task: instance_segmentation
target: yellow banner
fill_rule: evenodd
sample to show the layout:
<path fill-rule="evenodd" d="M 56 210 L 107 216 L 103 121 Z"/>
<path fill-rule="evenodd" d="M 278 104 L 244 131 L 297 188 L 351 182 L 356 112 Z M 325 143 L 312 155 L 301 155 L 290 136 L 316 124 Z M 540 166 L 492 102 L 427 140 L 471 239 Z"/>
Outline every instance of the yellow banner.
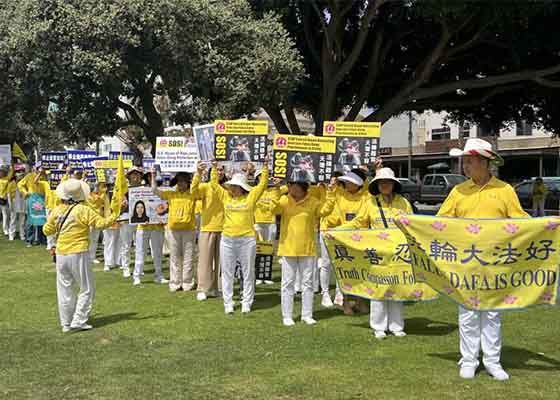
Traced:
<path fill-rule="evenodd" d="M 381 123 L 377 122 L 362 122 L 340 121 L 325 121 L 323 127 L 323 136 L 348 137 L 381 137 Z"/>
<path fill-rule="evenodd" d="M 93 167 L 97 169 L 117 169 L 119 166 L 119 160 L 96 160 L 92 162 Z M 123 160 L 123 167 L 126 168 L 131 168 L 133 164 L 132 160 Z"/>
<path fill-rule="evenodd" d="M 117 172 L 114 186 L 113 191 L 113 195 L 111 201 L 111 209 L 113 213 L 118 216 L 122 214 L 122 204 L 128 191 L 128 182 L 125 175 L 124 168 L 124 162 L 122 152 L 117 160 Z"/>
<path fill-rule="evenodd" d="M 18 144 L 14 142 L 12 150 L 12 157 L 17 158 L 19 158 L 22 162 L 27 161 L 28 161 L 28 158 L 27 157 L 21 148 Z"/>
<path fill-rule="evenodd" d="M 437 293 L 427 285 L 416 281 L 410 263 L 410 256 L 406 239 L 399 229 L 381 229 L 379 230 L 363 230 L 341 231 L 332 230 L 323 235 L 332 265 L 341 290 L 346 294 L 377 300 L 404 301 L 421 301 L 432 300 L 438 297 Z"/>
<path fill-rule="evenodd" d="M 508 310 L 524 308 L 533 305 L 556 303 L 558 287 L 558 277 L 560 220 L 551 218 L 519 219 L 501 219 L 487 220 L 430 217 L 426 216 L 406 216 L 395 222 L 407 237 L 411 254 L 413 270 L 418 281 L 424 281 L 437 291 L 448 296 L 454 301 L 471 310 Z"/>
<path fill-rule="evenodd" d="M 264 120 L 216 120 L 214 126 L 216 135 L 268 135 L 269 131 L 268 125 L 268 121 Z"/>
<path fill-rule="evenodd" d="M 336 138 L 332 137 L 309 136 L 297 135 L 289 135 L 275 134 L 274 137 L 273 148 L 275 151 L 296 152 L 331 153 L 329 154 L 334 154 L 336 150 Z"/>

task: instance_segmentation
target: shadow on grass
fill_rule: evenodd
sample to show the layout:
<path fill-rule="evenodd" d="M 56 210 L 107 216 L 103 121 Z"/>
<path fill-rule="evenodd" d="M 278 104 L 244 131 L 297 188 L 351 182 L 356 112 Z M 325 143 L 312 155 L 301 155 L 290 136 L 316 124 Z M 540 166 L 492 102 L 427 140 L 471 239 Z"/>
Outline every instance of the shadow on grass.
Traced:
<path fill-rule="evenodd" d="M 264 292 L 256 291 L 253 304 L 252 309 L 257 310 L 261 310 L 273 308 L 281 304 L 281 298 L 278 291 L 272 291 Z"/>
<path fill-rule="evenodd" d="M 165 318 L 165 315 L 151 315 L 143 317 L 136 317 L 137 313 L 120 313 L 116 314 L 102 316 L 97 316 L 89 318 L 89 323 L 97 328 L 109 325 L 116 324 L 123 321 L 139 321 L 149 319 L 158 319 Z"/>
<path fill-rule="evenodd" d="M 409 319 L 405 319 L 405 326 L 404 331 L 411 336 L 444 336 L 452 333 L 458 328 L 458 324 L 436 321 L 426 318 L 411 318 Z M 370 329 L 369 320 L 367 322 L 359 324 L 354 324 L 354 326 L 366 329 Z"/>
<path fill-rule="evenodd" d="M 536 371 L 560 371 L 560 361 L 525 349 L 509 346 L 503 346 L 501 354 L 501 364 L 506 369 Z M 432 353 L 426 354 L 430 357 L 451 361 L 456 364 L 460 360 L 461 356 L 459 352 L 450 352 L 448 353 Z"/>

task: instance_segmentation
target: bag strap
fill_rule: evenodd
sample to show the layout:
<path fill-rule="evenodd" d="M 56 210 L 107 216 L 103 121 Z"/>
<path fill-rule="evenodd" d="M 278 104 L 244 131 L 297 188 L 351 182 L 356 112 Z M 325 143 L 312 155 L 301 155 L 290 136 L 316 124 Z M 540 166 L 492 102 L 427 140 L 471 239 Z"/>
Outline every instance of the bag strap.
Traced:
<path fill-rule="evenodd" d="M 64 225 L 69 215 L 74 208 L 77 204 L 72 204 L 74 205 L 70 206 L 68 210 L 57 226 L 57 230 L 56 232 L 54 242 L 56 247 L 56 243 Z"/>
<path fill-rule="evenodd" d="M 381 217 L 385 228 L 388 229 L 389 227 L 381 204 L 378 198 L 376 196 L 376 202 L 378 206 Z"/>

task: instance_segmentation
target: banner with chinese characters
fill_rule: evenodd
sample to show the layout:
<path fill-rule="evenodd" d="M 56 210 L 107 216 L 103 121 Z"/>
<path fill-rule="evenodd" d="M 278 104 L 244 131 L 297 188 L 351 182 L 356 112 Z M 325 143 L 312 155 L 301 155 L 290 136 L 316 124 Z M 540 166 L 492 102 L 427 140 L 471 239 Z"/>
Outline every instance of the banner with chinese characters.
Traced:
<path fill-rule="evenodd" d="M 325 121 L 323 125 L 323 135 L 326 137 L 336 137 L 335 169 L 339 171 L 349 170 L 360 165 L 373 163 L 378 155 L 379 144 L 379 140 L 381 133 L 381 124 L 378 122 L 361 122 L 339 121 Z"/>
<path fill-rule="evenodd" d="M 329 181 L 334 171 L 333 159 L 336 147 L 336 137 L 324 137 L 293 135 L 287 135 L 275 134 L 273 141 L 274 156 L 273 165 L 273 176 L 280 179 L 284 179 L 291 182 L 295 182 L 300 181 L 312 183 Z"/>
<path fill-rule="evenodd" d="M 41 159 L 41 164 L 42 168 L 46 170 L 63 169 L 67 161 L 67 154 L 64 150 L 59 152 L 42 152 L 40 157 Z"/>
<path fill-rule="evenodd" d="M 134 159 L 134 153 L 130 152 L 110 151 L 108 157 L 109 160 L 118 160 L 120 155 L 122 154 L 123 161 L 124 160 L 130 160 L 132 163 Z"/>
<path fill-rule="evenodd" d="M 274 246 L 273 242 L 257 241 L 256 249 L 255 268 L 255 276 L 257 280 L 268 281 L 272 281 L 272 270 L 274 254 Z"/>
<path fill-rule="evenodd" d="M 467 219 L 421 216 L 405 216 L 396 222 L 407 238 L 410 249 L 413 269 L 417 280 L 425 282 L 439 292 L 446 295 L 464 307 L 473 310 L 508 310 L 524 308 L 533 305 L 556 303 L 558 287 L 558 276 L 560 220 L 551 218 L 517 219 Z"/>
<path fill-rule="evenodd" d="M 215 150 L 215 159 L 219 161 L 244 162 L 263 162 L 267 154 L 268 121 L 258 120 L 216 120 L 214 126 L 214 132 L 215 138 L 214 142 Z"/>
<path fill-rule="evenodd" d="M 63 178 L 66 174 L 66 170 L 60 169 L 53 169 L 48 172 L 48 179 L 51 191 L 52 190 L 56 190 L 56 189 L 61 182 Z"/>
<path fill-rule="evenodd" d="M 102 157 L 96 157 L 84 158 L 82 159 L 82 163 L 85 180 L 89 183 L 93 183 L 97 182 L 97 178 L 96 171 L 94 164 L 95 161 L 107 160 L 106 156 Z"/>
<path fill-rule="evenodd" d="M 92 158 L 97 156 L 96 151 L 90 150 L 66 150 L 68 166 L 74 171 L 83 171 L 83 165 L 82 160 L 88 158 Z"/>
<path fill-rule="evenodd" d="M 423 301 L 436 299 L 438 295 L 429 285 L 416 281 L 412 270 L 408 243 L 400 230 L 396 229 L 385 229 L 381 230 L 331 230 L 323 235 L 330 259 L 335 271 L 335 275 L 341 289 L 346 294 L 374 300 L 405 301 Z"/>
<path fill-rule="evenodd" d="M 160 165 L 162 172 L 195 172 L 196 170 L 199 159 L 197 146 L 193 137 L 181 137 L 157 137 L 156 146 L 156 164 Z"/>
<path fill-rule="evenodd" d="M 105 183 L 111 185 L 115 183 L 115 180 L 119 162 L 118 160 L 107 160 L 100 159 L 92 161 L 92 164 L 95 170 L 96 179 L 97 183 Z M 123 163 L 125 169 L 132 168 L 132 160 L 124 160 Z"/>

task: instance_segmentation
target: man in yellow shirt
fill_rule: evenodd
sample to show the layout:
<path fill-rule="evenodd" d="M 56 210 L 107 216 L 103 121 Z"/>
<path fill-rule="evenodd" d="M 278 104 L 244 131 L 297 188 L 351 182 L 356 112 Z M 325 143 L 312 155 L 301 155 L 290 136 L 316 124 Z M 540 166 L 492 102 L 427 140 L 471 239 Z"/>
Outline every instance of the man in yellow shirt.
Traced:
<path fill-rule="evenodd" d="M 492 176 L 490 170 L 490 164 L 498 166 L 503 164 L 502 158 L 492 150 L 491 144 L 481 139 L 468 139 L 464 150 L 458 149 L 451 149 L 450 156 L 463 157 L 463 168 L 466 176 L 470 179 L 454 187 L 438 212 L 438 216 L 465 218 L 519 218 L 528 217 L 527 213 L 523 210 L 514 189 L 506 183 Z M 510 377 L 503 369 L 500 363 L 500 359 L 502 343 L 500 314 L 496 312 L 468 310 L 459 306 L 459 321 L 460 349 L 462 357 L 460 361 L 460 376 L 465 379 L 473 379 L 480 361 L 478 359 L 481 348 L 483 353 L 483 363 L 488 373 L 497 380 L 506 380 Z"/>
<path fill-rule="evenodd" d="M 43 228 L 44 235 L 55 235 L 56 241 L 57 296 L 60 321 L 63 333 L 72 330 L 87 330 L 93 327 L 87 324 L 90 314 L 95 293 L 94 275 L 91 266 L 89 248 L 89 236 L 90 228 L 102 229 L 112 224 L 116 219 L 116 215 L 112 215 L 108 218 L 103 218 L 84 203 L 89 194 L 89 187 L 85 182 L 74 179 L 69 179 L 59 185 L 56 192 L 63 204 L 54 208 Z M 81 287 L 77 297 L 73 288 L 77 284 Z"/>
<path fill-rule="evenodd" d="M 9 182 L 11 178 L 10 173 L 10 168 L 7 166 L 0 166 L 0 210 L 2 218 L 2 222 L 3 232 L 5 236 L 9 236 L 10 215 L 10 211 L 8 201 L 8 195 L 7 191 Z"/>

